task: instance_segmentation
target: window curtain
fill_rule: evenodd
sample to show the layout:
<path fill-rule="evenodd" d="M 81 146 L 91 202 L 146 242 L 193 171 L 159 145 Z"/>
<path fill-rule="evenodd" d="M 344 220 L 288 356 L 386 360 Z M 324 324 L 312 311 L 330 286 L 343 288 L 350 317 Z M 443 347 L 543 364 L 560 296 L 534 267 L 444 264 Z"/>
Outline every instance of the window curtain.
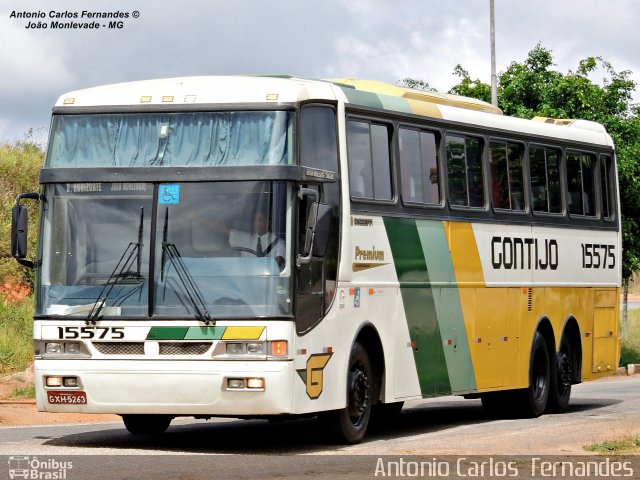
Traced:
<path fill-rule="evenodd" d="M 292 162 L 288 157 L 288 130 L 292 115 L 288 112 L 224 112 L 216 113 L 74 115 L 54 117 L 50 147 L 47 163 L 47 167 L 124 167 L 269 165 L 286 164 Z"/>

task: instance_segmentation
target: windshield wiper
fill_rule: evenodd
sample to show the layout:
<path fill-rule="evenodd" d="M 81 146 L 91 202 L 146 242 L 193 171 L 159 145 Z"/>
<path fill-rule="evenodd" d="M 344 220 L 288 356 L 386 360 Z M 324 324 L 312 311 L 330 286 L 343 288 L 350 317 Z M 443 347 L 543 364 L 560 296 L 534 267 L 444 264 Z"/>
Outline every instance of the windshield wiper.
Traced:
<path fill-rule="evenodd" d="M 215 325 L 215 320 L 210 316 L 201 292 L 184 262 L 175 244 L 168 242 L 168 206 L 165 211 L 165 215 L 163 231 L 161 267 L 161 280 L 164 280 L 164 268 L 165 258 L 168 258 L 177 275 L 189 301 L 194 309 L 196 318 L 208 325 L 210 324 Z"/>
<path fill-rule="evenodd" d="M 143 243 L 143 233 L 144 209 L 142 206 L 141 209 L 137 243 L 131 242 L 128 244 L 113 270 L 109 276 L 106 283 L 102 287 L 97 298 L 93 304 L 89 313 L 85 321 L 86 324 L 95 324 L 105 306 L 108 297 L 116 284 L 122 283 L 122 280 L 134 280 L 138 282 L 143 279 L 141 272 L 141 254 Z M 136 263 L 136 271 L 131 270 L 135 259 Z"/>

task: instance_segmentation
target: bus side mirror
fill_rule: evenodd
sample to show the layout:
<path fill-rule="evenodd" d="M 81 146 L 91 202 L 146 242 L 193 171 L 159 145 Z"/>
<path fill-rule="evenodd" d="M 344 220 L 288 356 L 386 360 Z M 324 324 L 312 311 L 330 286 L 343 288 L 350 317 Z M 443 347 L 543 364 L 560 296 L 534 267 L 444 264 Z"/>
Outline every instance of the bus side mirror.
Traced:
<path fill-rule="evenodd" d="M 29 193 L 17 195 L 16 202 L 12 208 L 11 239 L 11 254 L 20 264 L 33 269 L 35 265 L 32 261 L 26 259 L 27 251 L 28 225 L 28 211 L 26 206 L 20 204 L 20 200 L 24 198 L 40 200 L 40 196 L 36 191 Z"/>
<path fill-rule="evenodd" d="M 318 193 L 313 189 L 300 188 L 299 197 L 301 198 L 307 195 L 312 197 L 316 200 L 311 205 L 305 228 L 305 238 L 303 254 L 297 256 L 296 263 L 298 267 L 311 262 L 312 258 L 322 258 L 325 256 L 329 238 L 331 219 L 331 206 L 324 204 L 318 202 Z"/>
<path fill-rule="evenodd" d="M 312 249 L 312 256 L 318 258 L 324 258 L 326 254 L 329 238 L 332 214 L 331 206 L 325 204 L 319 203 L 317 208 L 315 224 L 315 231 Z"/>

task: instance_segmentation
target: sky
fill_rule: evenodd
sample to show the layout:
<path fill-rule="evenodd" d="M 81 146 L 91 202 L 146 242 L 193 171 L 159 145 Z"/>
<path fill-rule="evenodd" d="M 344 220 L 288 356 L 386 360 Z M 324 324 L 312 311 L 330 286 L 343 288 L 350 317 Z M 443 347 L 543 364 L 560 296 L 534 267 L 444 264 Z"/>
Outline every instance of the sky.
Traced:
<path fill-rule="evenodd" d="M 34 140 L 45 143 L 52 106 L 64 92 L 92 86 L 136 80 L 193 75 L 262 74 L 284 74 L 312 78 L 354 77 L 395 83 L 406 77 L 422 80 L 445 92 L 458 82 L 452 72 L 459 63 L 475 78 L 490 83 L 489 0 L 55 0 L 0 0 L 0 144 L 24 139 L 31 128 Z M 512 61 L 522 62 L 538 42 L 553 52 L 557 71 L 575 70 L 583 57 L 602 56 L 618 71 L 631 70 L 633 79 L 640 84 L 640 3 L 636 0 L 495 0 L 497 72 L 505 70 Z M 81 15 L 83 11 L 128 13 L 121 29 L 104 27 L 92 30 L 50 28 L 52 21 L 91 22 L 95 20 L 50 18 L 50 11 Z M 43 13 L 45 18 L 14 18 L 22 12 Z M 30 22 L 46 24 L 48 28 L 25 28 Z M 640 102 L 637 89 L 634 101 Z M 98 19 L 101 26 L 109 21 Z"/>

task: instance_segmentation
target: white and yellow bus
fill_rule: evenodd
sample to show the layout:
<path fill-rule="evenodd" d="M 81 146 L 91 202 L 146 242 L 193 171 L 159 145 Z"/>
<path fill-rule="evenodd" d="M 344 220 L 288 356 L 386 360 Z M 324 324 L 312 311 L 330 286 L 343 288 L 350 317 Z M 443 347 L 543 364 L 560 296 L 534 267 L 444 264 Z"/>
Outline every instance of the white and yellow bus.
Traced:
<path fill-rule="evenodd" d="M 12 255 L 37 271 L 34 325 L 36 396 L 39 411 L 120 414 L 131 433 L 161 433 L 177 416 L 276 418 L 319 415 L 332 424 L 345 442 L 361 441 L 371 417 L 400 410 L 404 401 L 450 394 L 482 399 L 484 406 L 531 416 L 567 409 L 572 385 L 614 373 L 619 358 L 618 305 L 621 270 L 620 217 L 614 147 L 603 126 L 588 121 L 507 118 L 491 105 L 470 99 L 408 89 L 377 82 L 346 79 L 320 81 L 286 77 L 185 77 L 119 84 L 76 91 L 63 95 L 55 105 L 40 192 L 20 195 L 14 208 Z M 35 259 L 26 259 L 26 201 L 41 202 L 39 249 Z"/>

